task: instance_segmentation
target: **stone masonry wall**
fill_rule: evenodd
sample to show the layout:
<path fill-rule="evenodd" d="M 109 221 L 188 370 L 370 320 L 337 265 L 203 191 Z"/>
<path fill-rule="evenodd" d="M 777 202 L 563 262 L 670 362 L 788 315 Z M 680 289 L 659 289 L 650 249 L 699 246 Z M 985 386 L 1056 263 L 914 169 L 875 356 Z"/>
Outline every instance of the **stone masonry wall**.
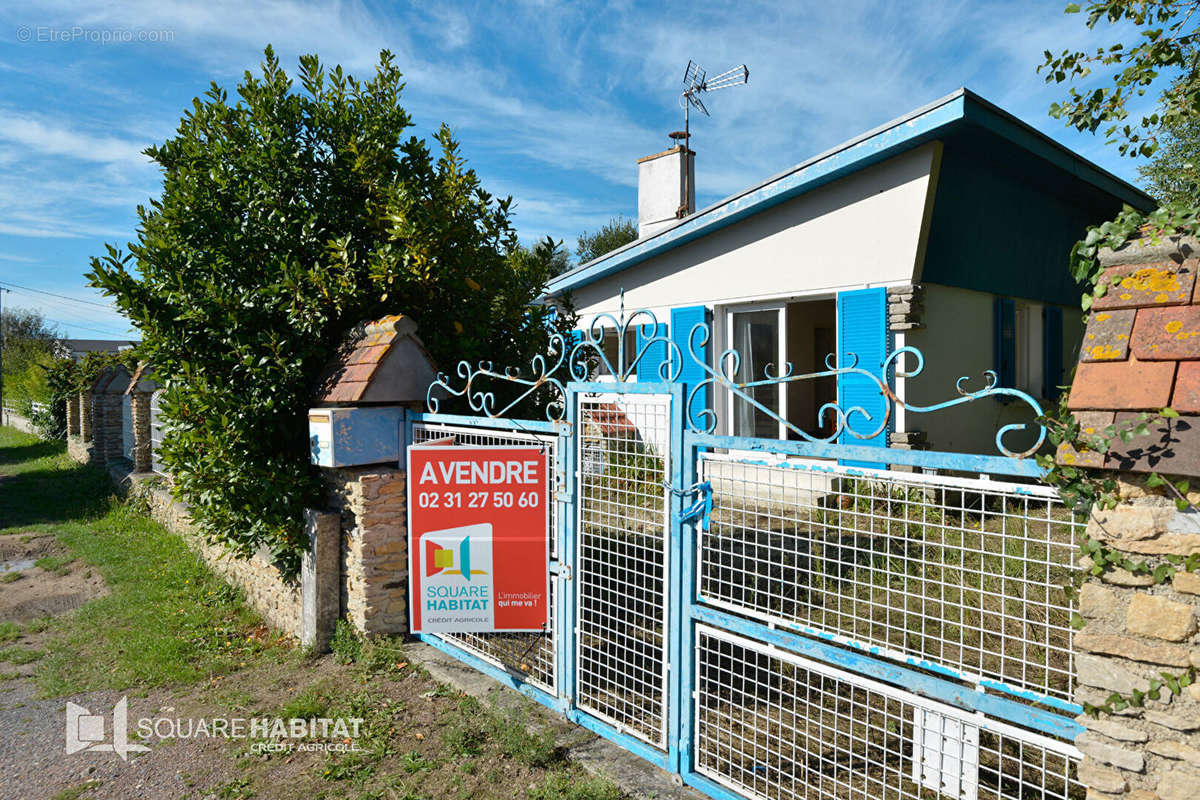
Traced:
<path fill-rule="evenodd" d="M 1147 692 L 1151 679 L 1163 680 L 1162 673 L 1179 676 L 1200 665 L 1197 615 L 1200 610 L 1200 574 L 1179 570 L 1169 582 L 1157 585 L 1151 575 L 1111 569 L 1082 585 L 1078 608 L 1087 625 L 1075 635 L 1077 676 L 1076 702 L 1103 706 L 1114 692 L 1128 697 L 1135 691 Z M 1086 713 L 1077 720 L 1088 729 L 1075 740 L 1085 757 L 1079 766 L 1079 779 L 1088 787 L 1087 800 L 1182 800 L 1200 797 L 1200 685 L 1193 683 L 1176 696 L 1164 686 L 1157 700 L 1147 699 L 1143 708 L 1129 707 L 1094 719 Z M 1116 509 L 1093 512 L 1087 535 L 1152 567 L 1168 562 L 1164 556 L 1200 553 L 1200 513 L 1177 511 L 1173 500 L 1146 488 L 1144 478 L 1122 474 L 1120 481 L 1122 502 Z"/>
<path fill-rule="evenodd" d="M 404 633 L 408 627 L 408 608 L 406 475 L 403 471 L 383 466 L 324 471 L 332 513 L 306 512 L 305 522 L 317 545 L 306 556 L 302 580 L 288 583 L 264 553 L 245 559 L 231 557 L 222 546 L 210 544 L 199 535 L 185 505 L 173 499 L 162 477 L 140 469 L 131 473 L 123 458 L 106 465 L 117 482 L 146 500 L 152 517 L 180 536 L 218 574 L 243 591 L 248 603 L 275 627 L 321 648 L 328 642 L 332 620 L 341 614 L 361 633 L 372 635 Z M 68 437 L 68 451 L 79 461 L 91 461 L 91 447 L 79 436 Z M 134 395 L 135 430 L 148 426 L 148 395 Z M 309 592 L 306 614 L 305 586 Z"/>
<path fill-rule="evenodd" d="M 70 396 L 65 403 L 67 431 L 67 436 L 78 436 L 80 432 L 79 404 L 76 396 Z"/>
<path fill-rule="evenodd" d="M 342 613 L 359 630 L 368 634 L 394 634 L 406 632 L 408 628 L 408 610 L 407 606 L 408 574 L 406 476 L 404 471 L 392 467 L 376 466 L 325 470 L 325 481 L 332 508 L 340 512 L 342 517 L 342 568 L 343 572 Z"/>
<path fill-rule="evenodd" d="M 93 425 L 91 395 L 90 391 L 80 392 L 78 397 L 78 401 L 80 413 L 80 429 L 79 434 L 81 439 L 86 442 L 91 442 L 93 438 L 92 423 Z"/>
<path fill-rule="evenodd" d="M 95 454 L 98 462 L 105 463 L 122 457 L 123 429 L 121 398 L 119 394 L 105 392 L 93 395 L 93 438 L 95 442 Z"/>
<path fill-rule="evenodd" d="M 134 471 L 138 473 L 150 472 L 152 468 L 152 450 L 150 416 L 150 408 L 151 394 L 146 392 L 134 392 L 130 394 L 131 416 L 133 427 L 133 463 Z"/>
<path fill-rule="evenodd" d="M 298 638 L 301 632 L 302 602 L 298 583 L 285 583 L 280 571 L 265 558 L 257 555 L 249 559 L 232 558 L 222 546 L 209 544 L 198 534 L 185 505 L 175 500 L 167 489 L 159 483 L 159 478 L 145 477 L 141 479 L 133 478 L 134 491 L 146 499 L 152 517 L 176 534 L 181 536 L 190 548 L 198 554 L 212 570 L 243 591 L 247 601 L 270 625 Z"/>

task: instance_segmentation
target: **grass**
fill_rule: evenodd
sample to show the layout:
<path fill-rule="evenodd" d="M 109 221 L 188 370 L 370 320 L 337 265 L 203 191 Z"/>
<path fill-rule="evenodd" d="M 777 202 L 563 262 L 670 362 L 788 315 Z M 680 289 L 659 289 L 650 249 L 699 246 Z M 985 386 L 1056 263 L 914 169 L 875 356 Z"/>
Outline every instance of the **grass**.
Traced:
<path fill-rule="evenodd" d="M 539 784 L 528 790 L 528 800 L 620 800 L 621 795 L 618 789 L 610 782 L 600 778 L 592 777 L 566 776 L 560 773 L 548 776 Z"/>
<path fill-rule="evenodd" d="M 702 585 L 708 593 L 780 617 L 1044 690 L 1065 694 L 1070 672 L 1070 602 L 1065 588 L 1071 576 L 1079 524 L 1064 507 L 1020 496 L 844 478 L 827 498 L 778 501 L 768 509 L 721 495 L 705 545 Z"/>
<path fill-rule="evenodd" d="M 3 667 L 37 661 L 34 678 L 45 695 L 58 695 L 105 688 L 127 691 L 160 687 L 175 695 L 176 715 L 190 717 L 362 718 L 355 751 L 286 755 L 251 753 L 251 740 L 233 740 L 206 761 L 199 796 L 244 798 L 279 795 L 279 769 L 290 770 L 286 792 L 316 798 L 503 800 L 528 796 L 537 800 L 615 800 L 620 794 L 609 782 L 585 778 L 579 768 L 568 763 L 549 732 L 529 732 L 526 709 L 498 711 L 433 680 L 423 668 L 409 663 L 399 639 L 363 639 L 344 623 L 337 626 L 332 659 L 284 646 L 268 632 L 235 591 L 212 575 L 180 539 L 115 497 L 101 470 L 77 467 L 57 446 L 0 427 L 0 534 L 24 539 L 50 533 L 65 547 L 65 554 L 38 565 L 52 572 L 74 563 L 103 575 L 110 593 L 64 616 L 0 625 L 0 680 L 21 678 Z M 145 757 L 183 758 L 180 742 L 158 755 L 156 749 Z M 64 789 L 63 797 L 86 795 L 90 783 Z M 73 513 L 52 509 L 46 499 L 60 497 Z M 35 650 L 20 637 L 39 633 Z"/>
<path fill-rule="evenodd" d="M 45 654 L 44 652 L 23 647 L 11 646 L 0 650 L 0 662 L 6 662 L 18 666 L 34 662 L 42 658 Z"/>
<path fill-rule="evenodd" d="M 65 575 L 70 571 L 69 566 L 75 562 L 75 558 L 70 556 L 55 556 L 51 555 L 38 558 L 33 565 L 43 570 L 61 576 Z"/>
<path fill-rule="evenodd" d="M 7 478 L 0 486 L 0 534 L 53 533 L 70 553 L 39 559 L 38 566 L 56 573 L 78 558 L 100 571 L 111 593 L 56 621 L 37 623 L 47 633 L 46 654 L 36 676 L 45 695 L 61 695 L 101 688 L 128 689 L 194 682 L 226 673 L 272 649 L 279 639 L 262 631 L 259 619 L 177 536 L 118 500 L 103 471 L 78 465 L 66 455 L 62 444 L 46 443 L 8 428 L 0 428 L 0 470 Z"/>

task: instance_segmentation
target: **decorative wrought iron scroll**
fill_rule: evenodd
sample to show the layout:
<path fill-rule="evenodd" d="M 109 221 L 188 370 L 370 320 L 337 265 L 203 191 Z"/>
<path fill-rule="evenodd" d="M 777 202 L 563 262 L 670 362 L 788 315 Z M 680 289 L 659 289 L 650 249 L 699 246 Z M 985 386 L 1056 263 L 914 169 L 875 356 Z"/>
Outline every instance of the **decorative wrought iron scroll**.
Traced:
<path fill-rule="evenodd" d="M 984 371 L 985 386 L 973 391 L 965 388 L 969 375 L 956 381 L 958 396 L 937 404 L 922 406 L 904 402 L 889 386 L 886 375 L 909 379 L 920 375 L 926 362 L 921 351 L 908 345 L 890 353 L 878 374 L 859 366 L 857 354 L 848 353 L 839 367 L 834 354 L 827 355 L 824 370 L 797 375 L 789 361 L 780 372 L 768 363 L 761 379 L 738 382 L 742 355 L 734 348 L 725 349 L 712 365 L 704 355 L 712 335 L 708 323 L 697 323 L 688 333 L 688 355 L 708 376 L 688 387 L 686 423 L 693 432 L 712 433 L 718 424 L 717 412 L 713 408 L 693 409 L 693 400 L 704 387 L 720 387 L 777 421 L 805 441 L 830 444 L 846 434 L 864 441 L 884 434 L 897 407 L 916 414 L 930 413 L 992 397 L 1009 397 L 1030 407 L 1035 419 L 1043 414 L 1039 403 L 1025 392 L 999 386 L 995 371 Z M 553 333 L 548 354 L 534 356 L 528 373 L 510 366 L 498 371 L 489 360 L 473 365 L 463 360 L 456 369 L 462 388 L 455 388 L 446 374 L 440 372 L 427 391 L 427 408 L 436 414 L 444 397 L 464 397 L 472 411 L 490 418 L 504 417 L 545 390 L 544 414 L 551 421 L 563 419 L 566 401 L 566 382 L 591 380 L 600 368 L 615 381 L 629 381 L 654 346 L 663 346 L 666 354 L 658 365 L 658 378 L 671 383 L 680 377 L 683 361 L 679 345 L 668 336 L 660 335 L 657 317 L 649 310 L 637 310 L 626 315 L 622 293 L 620 314 L 599 313 L 590 324 L 571 338 Z M 827 420 L 832 420 L 832 433 L 815 437 L 753 397 L 757 387 L 857 374 L 877 386 L 886 406 L 879 420 L 860 405 L 844 408 L 835 403 L 826 403 L 817 410 L 817 425 L 824 428 Z M 1002 425 L 994 436 L 997 449 L 1008 457 L 1025 458 L 1037 451 L 1045 441 L 1046 429 L 1035 421 Z M 1004 444 L 1005 435 L 1022 430 L 1036 431 L 1036 442 L 1022 451 L 1013 451 Z M 609 335 L 616 335 L 616 364 L 611 362 L 604 348 Z M 497 401 L 496 390 L 506 384 L 516 396 L 502 404 Z M 632 353 L 626 353 L 627 333 L 634 329 L 638 334 Z M 855 429 L 851 421 L 864 421 L 871 429 L 865 433 Z M 906 370 L 903 356 L 915 357 L 915 367 Z"/>
<path fill-rule="evenodd" d="M 747 402 L 808 442 L 831 443 L 846 433 L 858 439 L 866 440 L 884 434 L 896 407 L 915 413 L 929 413 L 991 397 L 1011 397 L 1028 405 L 1036 418 L 1042 416 L 1042 408 L 1032 396 L 1015 389 L 999 387 L 996 372 L 989 370 L 984 371 L 985 387 L 971 392 L 963 388 L 970 376 L 961 376 L 955 384 L 959 396 L 937 404 L 922 406 L 907 403 L 898 397 L 882 377 L 892 372 L 896 378 L 914 378 L 924 370 L 924 355 L 915 347 L 907 346 L 897 349 L 888 356 L 878 374 L 858 366 L 858 355 L 847 352 L 847 365 L 836 366 L 835 354 L 826 355 L 826 370 L 796 375 L 790 362 L 784 364 L 782 372 L 773 373 L 773 364 L 766 365 L 763 379 L 741 382 L 735 380 L 741 365 L 741 354 L 733 348 L 725 349 L 716 361 L 716 370 L 702 355 L 712 336 L 708 324 L 698 323 L 688 333 L 688 346 L 690 358 L 710 376 L 690 387 L 687 408 L 693 410 L 693 399 L 706 386 L 719 386 Z M 827 436 L 815 436 L 801 429 L 776 411 L 761 404 L 752 395 L 752 390 L 758 387 L 845 375 L 859 375 L 877 385 L 885 404 L 883 416 L 877 420 L 861 405 L 843 409 L 835 403 L 825 403 L 817 410 L 817 425 L 823 428 L 829 415 L 833 417 L 832 433 Z M 996 433 L 995 442 L 998 449 L 1008 457 L 1024 458 L 1036 452 L 1045 440 L 1046 430 L 1040 423 L 1032 422 L 1003 425 Z M 717 424 L 717 414 L 711 407 L 688 413 L 687 423 L 692 430 L 712 434 Z M 1033 445 L 1018 453 L 1006 447 L 1003 441 L 1006 434 L 1031 427 L 1037 430 L 1037 438 Z M 858 432 L 850 423 L 856 415 L 876 427 L 865 433 Z M 907 353 L 916 359 L 915 368 L 906 370 L 901 359 Z"/>
<path fill-rule="evenodd" d="M 666 356 L 658 367 L 658 377 L 667 383 L 678 379 L 683 362 L 679 345 L 669 337 L 658 334 L 659 324 L 654 312 L 639 309 L 626 315 L 622 291 L 619 316 L 603 313 L 595 316 L 586 330 L 579 331 L 569 340 L 560 333 L 551 334 L 549 354 L 534 356 L 529 374 L 510 366 L 498 372 L 491 361 L 481 361 L 475 367 L 465 360 L 458 364 L 457 374 L 464 382 L 461 389 L 454 389 L 445 373 L 440 373 L 427 390 L 427 408 L 435 414 L 439 408 L 439 395 L 466 398 L 471 410 L 490 418 L 503 417 L 536 395 L 539 389 L 546 388 L 545 416 L 552 421 L 562 419 L 565 409 L 565 381 L 589 381 L 601 365 L 617 381 L 628 382 L 653 347 L 660 345 L 665 348 Z M 516 397 L 497 408 L 496 383 L 516 386 Z M 604 351 L 608 335 L 615 335 L 617 364 L 612 364 Z M 633 329 L 638 335 L 633 353 L 626 353 L 627 333 Z"/>

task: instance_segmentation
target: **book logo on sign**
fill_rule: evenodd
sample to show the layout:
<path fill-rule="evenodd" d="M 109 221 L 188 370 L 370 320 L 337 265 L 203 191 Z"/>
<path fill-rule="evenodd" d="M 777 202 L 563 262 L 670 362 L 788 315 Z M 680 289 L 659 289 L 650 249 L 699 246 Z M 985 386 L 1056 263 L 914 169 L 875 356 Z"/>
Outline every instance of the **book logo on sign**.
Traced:
<path fill-rule="evenodd" d="M 425 542 L 426 552 L 426 577 L 440 574 L 448 576 L 453 575 L 460 575 L 468 582 L 472 580 L 471 575 L 487 575 L 486 571 L 472 568 L 470 537 L 466 535 L 459 544 L 457 551 L 459 564 L 455 565 L 455 550 L 449 547 L 443 547 L 427 537 Z"/>
<path fill-rule="evenodd" d="M 430 532 L 422 535 L 421 556 L 421 575 L 425 578 L 421 599 L 423 617 L 428 623 L 456 625 L 460 630 L 487 629 L 479 627 L 494 625 L 494 605 L 492 574 L 492 525 L 484 523 Z"/>

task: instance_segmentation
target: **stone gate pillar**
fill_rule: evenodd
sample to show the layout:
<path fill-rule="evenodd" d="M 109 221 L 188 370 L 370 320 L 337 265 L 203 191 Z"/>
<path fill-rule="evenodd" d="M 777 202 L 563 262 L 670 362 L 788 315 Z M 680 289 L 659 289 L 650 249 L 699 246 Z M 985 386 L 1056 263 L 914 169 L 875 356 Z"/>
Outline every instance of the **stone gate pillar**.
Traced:
<path fill-rule="evenodd" d="M 1094 301 L 1069 402 L 1086 434 L 1104 436 L 1106 426 L 1132 427 L 1148 414 L 1150 433 L 1124 441 L 1116 437 L 1107 453 L 1082 448 L 1060 447 L 1058 463 L 1092 468 L 1117 480 L 1117 507 L 1093 510 L 1087 528 L 1087 572 L 1077 600 L 1084 627 L 1075 635 L 1077 679 L 1076 700 L 1087 712 L 1077 720 L 1087 729 L 1075 741 L 1084 758 L 1077 773 L 1090 799 L 1181 800 L 1200 797 L 1200 686 L 1193 682 L 1200 659 L 1197 615 L 1200 610 L 1200 571 L 1194 570 L 1200 557 L 1200 493 L 1183 485 L 1177 492 L 1149 477 L 1155 473 L 1174 483 L 1200 476 L 1200 297 L 1196 292 L 1197 242 L 1176 236 L 1157 243 L 1141 241 L 1101 254 L 1106 291 Z"/>
<path fill-rule="evenodd" d="M 132 377 L 126 392 L 130 397 L 133 432 L 133 463 L 135 472 L 152 472 L 152 462 L 151 419 L 150 408 L 153 394 L 159 387 L 149 364 L 141 363 Z"/>
<path fill-rule="evenodd" d="M 67 433 L 68 436 L 78 436 L 80 432 L 79 405 L 77 395 L 72 395 L 66 398 L 65 402 Z"/>
<path fill-rule="evenodd" d="M 92 441 L 93 437 L 91 391 L 88 389 L 80 392 L 74 400 L 79 410 L 79 434 L 81 439 L 85 442 Z"/>

